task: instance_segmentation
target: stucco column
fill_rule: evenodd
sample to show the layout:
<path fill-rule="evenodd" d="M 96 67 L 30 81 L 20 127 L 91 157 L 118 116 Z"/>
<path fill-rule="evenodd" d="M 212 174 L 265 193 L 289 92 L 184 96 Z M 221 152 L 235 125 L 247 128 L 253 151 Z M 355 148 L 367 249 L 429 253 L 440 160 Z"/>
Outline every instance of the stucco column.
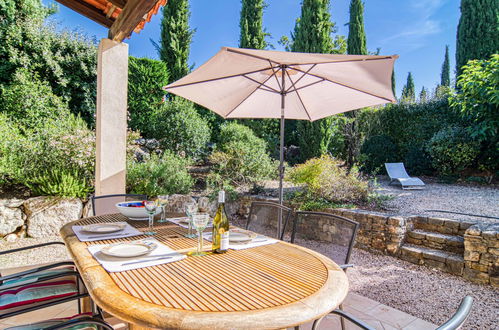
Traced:
<path fill-rule="evenodd" d="M 96 150 L 96 172 L 95 183 L 96 195 L 101 195 L 125 193 L 126 177 L 126 145 L 127 123 L 127 93 L 128 71 L 128 45 L 107 39 L 102 39 L 99 45 L 98 52 L 97 77 Z"/>

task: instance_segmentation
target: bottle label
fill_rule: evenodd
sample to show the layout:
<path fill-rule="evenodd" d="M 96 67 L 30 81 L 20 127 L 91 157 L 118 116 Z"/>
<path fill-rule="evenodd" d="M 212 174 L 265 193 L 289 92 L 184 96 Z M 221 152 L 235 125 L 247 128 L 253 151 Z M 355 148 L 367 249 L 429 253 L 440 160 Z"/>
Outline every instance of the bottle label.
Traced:
<path fill-rule="evenodd" d="M 228 231 L 223 233 L 220 236 L 220 249 L 221 251 L 225 251 L 228 250 L 229 246 L 229 233 Z"/>
<path fill-rule="evenodd" d="M 225 203 L 225 191 L 221 190 L 220 192 L 219 190 L 218 201 L 220 203 Z"/>

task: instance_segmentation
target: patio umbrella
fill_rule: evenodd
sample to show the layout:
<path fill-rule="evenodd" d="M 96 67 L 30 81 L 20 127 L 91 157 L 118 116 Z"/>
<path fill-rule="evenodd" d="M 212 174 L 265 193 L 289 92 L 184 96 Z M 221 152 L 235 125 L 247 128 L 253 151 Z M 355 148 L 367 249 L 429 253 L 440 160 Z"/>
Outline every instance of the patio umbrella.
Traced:
<path fill-rule="evenodd" d="M 205 107 L 225 118 L 280 118 L 279 204 L 283 201 L 284 124 L 286 119 L 308 120 L 313 121 L 336 114 L 364 107 L 396 102 L 392 91 L 391 78 L 394 62 L 399 56 L 376 56 L 300 53 L 223 47 L 217 54 L 191 73 L 163 88 L 168 92 L 181 96 Z"/>

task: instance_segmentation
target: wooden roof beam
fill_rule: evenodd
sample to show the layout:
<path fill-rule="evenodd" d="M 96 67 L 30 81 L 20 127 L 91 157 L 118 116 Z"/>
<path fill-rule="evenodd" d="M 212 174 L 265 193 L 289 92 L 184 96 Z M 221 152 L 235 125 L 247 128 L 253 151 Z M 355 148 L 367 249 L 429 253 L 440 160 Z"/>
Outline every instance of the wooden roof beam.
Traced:
<path fill-rule="evenodd" d="M 94 21 L 108 28 L 109 28 L 113 25 L 114 21 L 113 19 L 109 18 L 102 12 L 84 1 L 80 0 L 56 0 L 56 1 L 69 8 Z"/>
<path fill-rule="evenodd" d="M 121 9 L 123 9 L 125 6 L 127 2 L 126 0 L 108 0 L 110 3 Z"/>
<path fill-rule="evenodd" d="M 122 41 L 131 34 L 137 25 L 143 20 L 145 15 L 152 9 L 157 2 L 157 0 L 128 0 L 125 6 L 122 11 L 109 30 L 108 38 L 120 42 Z"/>

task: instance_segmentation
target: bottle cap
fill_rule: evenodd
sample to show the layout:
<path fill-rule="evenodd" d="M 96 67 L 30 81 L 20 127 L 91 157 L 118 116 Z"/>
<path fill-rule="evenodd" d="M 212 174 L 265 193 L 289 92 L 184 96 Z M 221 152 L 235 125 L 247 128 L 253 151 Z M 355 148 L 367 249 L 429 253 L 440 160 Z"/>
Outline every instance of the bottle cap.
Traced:
<path fill-rule="evenodd" d="M 218 202 L 220 203 L 224 203 L 225 201 L 225 191 L 221 190 L 220 192 L 219 190 L 218 198 Z"/>

